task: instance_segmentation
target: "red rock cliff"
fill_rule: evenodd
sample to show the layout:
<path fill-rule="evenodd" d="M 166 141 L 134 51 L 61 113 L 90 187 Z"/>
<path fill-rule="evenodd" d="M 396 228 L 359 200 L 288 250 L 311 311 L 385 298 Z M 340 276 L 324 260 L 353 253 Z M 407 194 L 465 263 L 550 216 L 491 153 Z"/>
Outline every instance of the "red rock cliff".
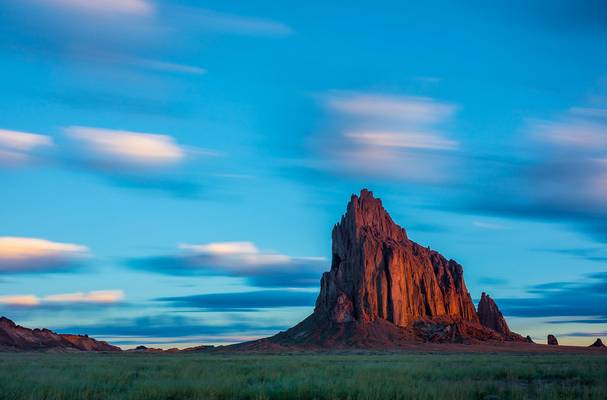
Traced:
<path fill-rule="evenodd" d="M 474 305 L 464 283 L 462 266 L 452 260 L 448 260 L 438 253 L 409 240 L 404 229 L 395 224 L 382 205 L 381 200 L 375 198 L 370 190 L 362 189 L 360 196 L 353 195 L 341 220 L 333 229 L 332 261 L 331 270 L 323 274 L 320 293 L 316 303 L 315 314 L 323 314 L 336 322 L 386 320 L 402 327 L 409 326 L 416 320 L 446 317 L 458 320 L 479 323 Z"/>

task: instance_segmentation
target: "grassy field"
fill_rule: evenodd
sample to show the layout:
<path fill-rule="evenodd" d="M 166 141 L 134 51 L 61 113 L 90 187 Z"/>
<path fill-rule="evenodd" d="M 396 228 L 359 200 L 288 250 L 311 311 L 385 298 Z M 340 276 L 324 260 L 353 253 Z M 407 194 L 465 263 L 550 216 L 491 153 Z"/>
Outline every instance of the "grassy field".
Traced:
<path fill-rule="evenodd" d="M 48 399 L 139 399 L 143 400 L 160 399 L 441 399 L 607 399 L 607 357 L 587 355 L 444 354 L 379 354 L 263 355 L 178 354 L 0 354 L 0 399 Z"/>

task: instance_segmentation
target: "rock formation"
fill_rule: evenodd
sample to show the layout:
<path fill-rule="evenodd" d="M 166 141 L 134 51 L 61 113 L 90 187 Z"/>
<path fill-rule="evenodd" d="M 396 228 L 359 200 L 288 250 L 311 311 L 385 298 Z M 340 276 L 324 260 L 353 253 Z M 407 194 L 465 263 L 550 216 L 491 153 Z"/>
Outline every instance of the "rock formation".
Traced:
<path fill-rule="evenodd" d="M 558 346 L 558 341 L 557 339 L 554 335 L 550 334 L 547 337 L 547 344 L 549 345 L 553 345 Z"/>
<path fill-rule="evenodd" d="M 0 350 L 17 351 L 44 350 L 64 350 L 87 351 L 120 351 L 120 348 L 111 345 L 103 341 L 97 341 L 85 335 L 58 334 L 47 329 L 30 329 L 17 325 L 9 319 L 4 317 L 0 317 Z"/>
<path fill-rule="evenodd" d="M 490 296 L 483 292 L 479 301 L 477 314 L 481 325 L 493 330 L 504 335 L 509 335 L 512 333 L 509 328 L 502 314 L 494 300 Z"/>
<path fill-rule="evenodd" d="M 531 343 L 535 343 L 532 338 L 528 335 L 529 336 L 526 336 L 525 340 L 527 341 L 525 342 Z"/>
<path fill-rule="evenodd" d="M 487 297 L 493 306 L 483 315 L 492 325 L 488 327 L 482 326 L 464 281 L 462 267 L 456 261 L 447 259 L 437 252 L 409 240 L 406 231 L 395 223 L 372 192 L 363 189 L 359 196 L 353 195 L 340 222 L 334 226 L 332 233 L 332 261 L 330 271 L 322 274 L 320 291 L 313 314 L 294 327 L 273 337 L 255 343 L 262 346 L 287 345 L 334 347 L 398 347 L 401 343 L 415 341 L 450 342 L 468 342 L 476 340 L 525 340 L 509 330 L 495 303 Z"/>
<path fill-rule="evenodd" d="M 599 338 L 597 338 L 595 342 L 588 347 L 604 348 L 606 347 L 603 343 L 601 339 Z"/>
<path fill-rule="evenodd" d="M 464 321 L 478 322 L 474 306 L 464 283 L 462 267 L 453 260 L 447 260 L 438 253 L 408 240 L 405 230 L 394 223 L 382 205 L 381 200 L 374 198 L 371 192 L 364 189 L 359 197 L 353 196 L 341 221 L 333 228 L 332 259 L 331 270 L 322 275 L 320 295 L 317 300 L 315 313 L 325 314 L 334 322 L 386 320 L 404 328 L 420 318 L 451 317 Z"/>

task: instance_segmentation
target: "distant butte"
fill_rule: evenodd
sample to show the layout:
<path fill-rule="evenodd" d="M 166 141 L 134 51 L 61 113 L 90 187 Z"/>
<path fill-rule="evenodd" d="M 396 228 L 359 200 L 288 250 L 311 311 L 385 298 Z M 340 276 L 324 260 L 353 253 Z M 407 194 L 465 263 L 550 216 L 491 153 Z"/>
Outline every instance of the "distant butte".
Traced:
<path fill-rule="evenodd" d="M 323 274 L 320 285 L 320 291 L 313 314 L 292 328 L 269 338 L 245 344 L 250 347 L 294 346 L 299 347 L 350 347 L 373 348 L 399 347 L 413 342 L 462 343 L 515 341 L 526 342 L 524 338 L 510 331 L 495 302 L 483 293 L 478 314 L 464 282 L 463 267 L 455 261 L 447 259 L 437 252 L 411 241 L 404 229 L 395 223 L 384 208 L 380 199 L 374 197 L 372 192 L 363 189 L 359 196 L 353 195 L 341 220 L 332 230 L 332 261 L 330 271 Z"/>

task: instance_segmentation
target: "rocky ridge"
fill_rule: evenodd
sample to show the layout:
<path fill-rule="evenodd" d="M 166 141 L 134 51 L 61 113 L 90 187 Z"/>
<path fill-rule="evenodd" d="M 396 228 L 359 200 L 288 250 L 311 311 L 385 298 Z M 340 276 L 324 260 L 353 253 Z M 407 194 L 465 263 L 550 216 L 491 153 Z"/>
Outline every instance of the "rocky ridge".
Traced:
<path fill-rule="evenodd" d="M 59 334 L 47 329 L 30 329 L 18 325 L 9 319 L 4 317 L 0 317 L 0 349 L 7 351 L 57 350 L 58 351 L 109 351 L 107 352 L 121 351 L 120 348 L 109 344 L 103 341 L 98 341 L 85 335 Z"/>

